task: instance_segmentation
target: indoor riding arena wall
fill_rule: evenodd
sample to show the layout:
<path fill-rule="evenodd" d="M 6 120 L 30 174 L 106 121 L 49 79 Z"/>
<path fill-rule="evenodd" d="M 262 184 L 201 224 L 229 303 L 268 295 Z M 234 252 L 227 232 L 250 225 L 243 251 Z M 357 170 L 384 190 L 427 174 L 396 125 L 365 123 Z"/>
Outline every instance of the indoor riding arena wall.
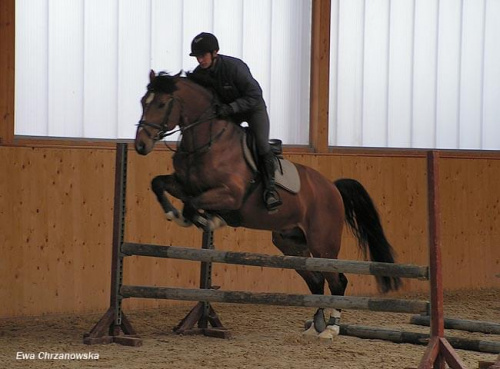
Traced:
<path fill-rule="evenodd" d="M 111 145 L 88 147 L 68 147 L 45 144 L 29 146 L 0 146 L 0 248 L 0 317 L 26 316 L 59 313 L 101 312 L 109 305 L 109 295 L 114 189 L 115 148 Z M 440 161 L 441 221 L 444 290 L 500 288 L 500 257 L 500 153 L 442 152 Z M 365 186 L 378 207 L 384 228 L 398 255 L 398 262 L 427 265 L 428 254 L 426 160 L 424 151 L 358 150 L 340 150 L 322 154 L 284 152 L 287 159 L 315 168 L 332 181 L 341 177 L 355 178 Z M 181 228 L 165 219 L 150 188 L 150 181 L 154 176 L 171 172 L 171 152 L 159 148 L 147 157 L 138 156 L 129 145 L 125 241 L 201 248 L 201 231 L 194 228 Z M 305 283 L 293 271 L 245 266 L 214 264 L 213 283 L 227 290 L 240 290 L 261 292 L 308 293 Z M 198 288 L 200 263 L 166 259 L 131 257 L 126 259 L 124 282 L 139 285 L 186 287 Z M 215 232 L 215 249 L 271 254 L 280 254 L 272 244 L 270 232 L 227 228 Z M 348 295 L 376 295 L 375 280 L 370 276 L 349 275 Z M 340 258 L 362 260 L 362 256 L 350 235 L 345 234 Z M 176 304 L 171 301 L 132 300 L 124 303 L 127 310 L 148 308 Z M 426 292 L 429 285 L 423 281 L 406 281 L 402 292 Z"/>

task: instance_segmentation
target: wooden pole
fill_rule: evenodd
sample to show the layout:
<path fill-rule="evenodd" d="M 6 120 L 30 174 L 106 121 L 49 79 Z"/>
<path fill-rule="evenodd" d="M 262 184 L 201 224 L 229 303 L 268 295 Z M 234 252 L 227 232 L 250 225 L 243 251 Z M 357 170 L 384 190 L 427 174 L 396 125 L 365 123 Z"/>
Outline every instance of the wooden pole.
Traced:
<path fill-rule="evenodd" d="M 419 365 L 419 369 L 444 369 L 447 362 L 454 369 L 466 368 L 457 355 L 449 343 L 444 337 L 444 324 L 442 274 L 442 268 L 440 244 L 440 219 L 439 196 L 439 169 L 438 165 L 439 155 L 437 151 L 428 151 L 427 156 L 428 201 L 429 235 L 429 253 L 431 308 L 431 318 L 430 341 Z"/>
<path fill-rule="evenodd" d="M 177 300 L 219 302 L 249 304 L 256 304 L 290 306 L 317 307 L 344 309 L 351 309 L 406 313 L 428 311 L 428 302 L 424 301 L 346 296 L 326 295 L 303 295 L 279 293 L 255 293 L 243 291 L 227 291 L 161 287 L 124 285 L 121 289 L 121 295 L 125 298 L 135 297 L 140 298 L 166 299 Z"/>
<path fill-rule="evenodd" d="M 123 268 L 123 256 L 120 251 L 123 240 L 125 228 L 125 211 L 127 167 L 127 144 L 123 143 L 118 143 L 116 149 L 115 174 L 115 189 L 113 223 L 112 256 L 111 275 L 110 298 L 110 306 L 104 315 L 89 333 L 85 334 L 83 342 L 86 344 L 92 344 L 117 343 L 130 346 L 138 346 L 142 345 L 142 340 L 137 337 L 136 333 L 125 314 L 122 312 L 121 305 L 122 298 L 119 293 L 122 284 Z"/>
<path fill-rule="evenodd" d="M 15 4 L 16 0 L 2 0 L 0 3 L 0 43 L 2 50 L 0 54 L 0 74 L 2 77 L 2 81 L 0 84 L 0 145 L 12 144 L 14 140 L 14 131 L 15 77 Z"/>
<path fill-rule="evenodd" d="M 168 258 L 206 262 L 212 262 L 266 267 L 325 272 L 335 272 L 408 278 L 413 278 L 425 280 L 429 278 L 429 267 L 406 264 L 399 264 L 362 261 L 350 261 L 334 259 L 259 254 L 242 252 L 233 252 L 208 249 L 198 249 L 170 246 L 161 246 L 148 244 L 124 243 L 121 250 L 125 255 L 135 255 L 153 257 Z"/>
<path fill-rule="evenodd" d="M 311 53 L 310 106 L 310 143 L 314 152 L 328 152 L 329 89 L 330 59 L 330 26 L 331 22 L 330 18 L 331 0 L 313 0 L 312 5 Z"/>
<path fill-rule="evenodd" d="M 356 325 L 340 324 L 340 335 L 352 336 L 367 339 L 377 339 L 386 340 L 397 343 L 407 343 L 423 345 L 427 345 L 430 340 L 430 335 L 426 333 L 401 331 L 399 330 L 393 330 L 375 327 L 362 326 Z M 500 342 L 487 341 L 454 337 L 447 337 L 446 339 L 448 340 L 453 348 L 495 354 L 500 352 Z"/>
<path fill-rule="evenodd" d="M 500 323 L 462 319 L 444 318 L 444 328 L 449 329 L 462 330 L 472 332 L 480 332 L 490 334 L 500 334 Z M 412 324 L 424 326 L 430 326 L 430 317 L 426 315 L 418 315 L 411 317 L 410 322 Z"/>

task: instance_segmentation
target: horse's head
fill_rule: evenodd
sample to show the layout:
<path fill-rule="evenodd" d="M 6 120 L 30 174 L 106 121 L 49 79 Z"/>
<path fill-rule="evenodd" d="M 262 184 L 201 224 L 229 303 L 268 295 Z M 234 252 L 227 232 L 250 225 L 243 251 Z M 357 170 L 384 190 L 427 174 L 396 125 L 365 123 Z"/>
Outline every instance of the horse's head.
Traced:
<path fill-rule="evenodd" d="M 146 94 L 142 97 L 141 101 L 143 112 L 137 128 L 135 140 L 135 148 L 138 153 L 142 155 L 146 155 L 151 152 L 156 142 L 162 139 L 179 124 L 182 117 L 181 111 L 182 106 L 176 97 L 177 88 L 176 83 L 178 76 L 171 76 L 167 74 L 161 73 L 157 76 L 152 69 L 149 76 L 150 80 Z"/>

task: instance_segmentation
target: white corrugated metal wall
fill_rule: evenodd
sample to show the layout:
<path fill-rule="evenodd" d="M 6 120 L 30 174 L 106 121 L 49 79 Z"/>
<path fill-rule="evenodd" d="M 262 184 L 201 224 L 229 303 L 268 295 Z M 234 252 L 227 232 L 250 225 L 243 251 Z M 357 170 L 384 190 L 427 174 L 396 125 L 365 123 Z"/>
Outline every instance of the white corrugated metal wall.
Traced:
<path fill-rule="evenodd" d="M 332 0 L 330 107 L 329 145 L 348 146 L 466 149 L 500 149 L 500 0 Z"/>
<path fill-rule="evenodd" d="M 271 136 L 278 137 L 291 144 L 308 144 L 308 138 L 311 10 L 311 0 L 55 0 L 16 0 L 16 78 L 15 135 L 99 138 L 134 138 L 135 124 L 140 116 L 139 100 L 144 93 L 150 69 L 171 71 L 192 70 L 196 65 L 196 60 L 188 56 L 191 39 L 201 31 L 214 32 L 220 40 L 221 53 L 243 58 L 262 87 L 271 117 Z"/>
<path fill-rule="evenodd" d="M 282 138 L 286 144 L 308 144 L 311 0 L 16 0 L 16 135 L 29 135 L 101 138 L 132 138 L 140 112 L 139 99 L 144 91 L 149 68 L 174 72 L 193 69 L 197 62 L 188 56 L 190 41 L 199 31 L 212 31 L 220 38 L 221 52 L 244 58 L 262 85 L 271 116 L 271 136 Z M 363 146 L 374 147 L 492 149 L 500 149 L 500 0 L 332 0 L 329 144 L 333 146 Z"/>

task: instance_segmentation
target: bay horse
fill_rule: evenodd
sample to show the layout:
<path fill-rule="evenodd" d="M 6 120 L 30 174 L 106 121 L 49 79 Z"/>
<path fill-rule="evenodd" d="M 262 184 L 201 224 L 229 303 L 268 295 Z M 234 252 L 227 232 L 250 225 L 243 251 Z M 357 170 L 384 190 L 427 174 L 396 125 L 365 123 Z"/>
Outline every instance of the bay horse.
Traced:
<path fill-rule="evenodd" d="M 394 252 L 384 233 L 377 210 L 365 188 L 355 179 L 339 179 L 332 183 L 317 171 L 309 167 L 294 163 L 300 178 L 300 189 L 297 194 L 278 188 L 283 203 L 278 212 L 270 214 L 264 205 L 261 194 L 263 189 L 258 173 L 251 169 L 244 157 L 242 145 L 243 128 L 231 120 L 218 118 L 214 113 L 217 97 L 209 90 L 181 75 L 157 74 L 151 70 L 147 90 L 141 101 L 143 112 L 136 131 L 135 148 L 139 154 L 146 155 L 152 151 L 156 143 L 179 128 L 181 139 L 173 156 L 174 174 L 156 176 L 152 181 L 152 189 L 169 220 L 173 220 L 184 227 L 193 224 L 200 227 L 213 229 L 226 223 L 230 226 L 272 231 L 272 242 L 284 255 L 337 259 L 341 246 L 341 239 L 344 222 L 351 229 L 366 256 L 367 250 L 372 261 L 394 263 Z M 303 278 L 312 294 L 324 294 L 325 279 L 332 295 L 344 295 L 347 285 L 347 278 L 341 273 L 296 270 L 298 274 Z M 341 310 L 331 309 L 328 316 L 322 307 L 314 313 L 313 323 L 306 333 L 328 338 L 338 333 Z M 399 289 L 401 282 L 399 278 L 376 276 L 379 291 L 386 292 Z M 181 212 L 167 199 L 166 192 L 182 201 L 185 209 Z"/>

